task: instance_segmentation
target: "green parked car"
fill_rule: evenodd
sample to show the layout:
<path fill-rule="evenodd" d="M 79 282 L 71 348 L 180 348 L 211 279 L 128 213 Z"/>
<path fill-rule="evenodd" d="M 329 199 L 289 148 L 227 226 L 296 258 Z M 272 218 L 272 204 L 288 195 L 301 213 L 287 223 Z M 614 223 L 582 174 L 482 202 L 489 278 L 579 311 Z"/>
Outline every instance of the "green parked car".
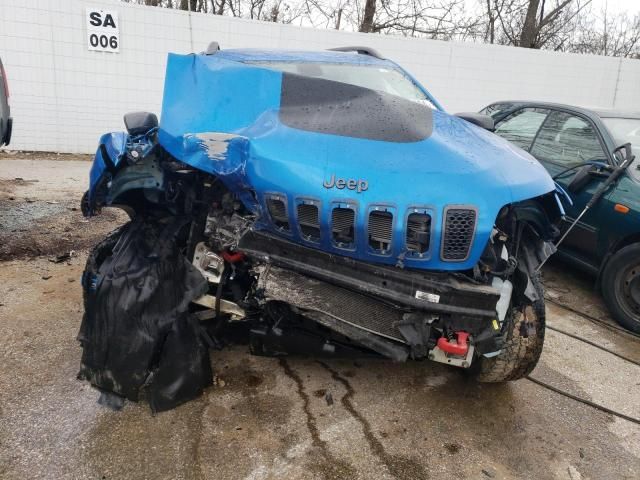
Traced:
<path fill-rule="evenodd" d="M 492 117 L 495 123 L 495 133 L 527 151 L 541 162 L 552 176 L 567 192 L 573 201 L 573 205 L 565 204 L 566 216 L 560 228 L 563 232 L 578 216 L 595 191 L 618 161 L 612 153 L 616 147 L 629 142 L 636 156 L 640 157 L 640 113 L 592 110 L 557 104 L 519 101 L 507 101 L 491 104 L 480 112 Z M 636 160 L 600 200 L 580 221 L 560 246 L 558 254 L 578 267 L 594 275 L 605 300 L 614 318 L 622 325 L 640 334 L 640 160 Z"/>

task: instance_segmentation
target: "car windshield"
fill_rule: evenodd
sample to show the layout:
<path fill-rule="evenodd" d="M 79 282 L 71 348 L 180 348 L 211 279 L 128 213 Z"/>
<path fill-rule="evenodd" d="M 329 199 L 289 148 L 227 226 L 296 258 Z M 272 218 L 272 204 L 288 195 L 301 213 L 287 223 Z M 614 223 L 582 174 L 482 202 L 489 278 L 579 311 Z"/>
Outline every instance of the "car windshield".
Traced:
<path fill-rule="evenodd" d="M 640 180 L 640 119 L 622 118 L 603 118 L 602 120 L 609 130 L 613 137 L 616 145 L 631 143 L 633 151 L 637 158 L 629 169 L 632 174 L 636 179 Z"/>
<path fill-rule="evenodd" d="M 435 109 L 435 107 L 422 90 L 409 78 L 397 69 L 375 65 L 334 64 L 328 63 L 255 61 L 250 63 L 263 66 L 285 72 L 290 73 L 344 83 L 382 92 L 413 101 L 417 101 Z"/>

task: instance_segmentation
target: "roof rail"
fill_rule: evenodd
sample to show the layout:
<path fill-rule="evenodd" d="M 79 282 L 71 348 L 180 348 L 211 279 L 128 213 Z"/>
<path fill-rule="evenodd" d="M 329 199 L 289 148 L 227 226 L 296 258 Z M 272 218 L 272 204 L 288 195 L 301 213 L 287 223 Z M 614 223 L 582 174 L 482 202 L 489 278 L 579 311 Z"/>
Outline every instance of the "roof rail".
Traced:
<path fill-rule="evenodd" d="M 220 47 L 218 43 L 219 42 L 213 41 L 211 42 L 210 42 L 207 48 L 203 53 L 206 55 L 213 55 L 220 51 Z"/>
<path fill-rule="evenodd" d="M 359 46 L 348 46 L 344 47 L 329 48 L 330 51 L 349 52 L 358 52 L 356 53 L 361 54 L 368 55 L 382 60 L 386 59 L 375 49 L 369 47 Z"/>

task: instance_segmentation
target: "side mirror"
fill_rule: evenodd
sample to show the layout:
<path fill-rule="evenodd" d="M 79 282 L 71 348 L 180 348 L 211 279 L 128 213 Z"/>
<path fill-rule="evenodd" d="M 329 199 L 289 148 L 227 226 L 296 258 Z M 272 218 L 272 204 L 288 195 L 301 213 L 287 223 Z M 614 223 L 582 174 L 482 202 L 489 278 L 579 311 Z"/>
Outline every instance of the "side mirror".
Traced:
<path fill-rule="evenodd" d="M 472 112 L 456 113 L 455 116 L 463 119 L 471 123 L 491 132 L 495 132 L 495 124 L 493 118 L 487 115 Z"/>
<path fill-rule="evenodd" d="M 147 112 L 132 112 L 124 115 L 124 122 L 128 133 L 133 136 L 141 135 L 147 133 L 152 129 L 158 127 L 158 120 L 155 114 Z"/>
<path fill-rule="evenodd" d="M 633 162 L 633 156 L 632 147 L 631 143 L 627 143 L 621 145 L 614 149 L 613 154 L 617 161 L 621 164 L 627 159 L 631 158 Z"/>

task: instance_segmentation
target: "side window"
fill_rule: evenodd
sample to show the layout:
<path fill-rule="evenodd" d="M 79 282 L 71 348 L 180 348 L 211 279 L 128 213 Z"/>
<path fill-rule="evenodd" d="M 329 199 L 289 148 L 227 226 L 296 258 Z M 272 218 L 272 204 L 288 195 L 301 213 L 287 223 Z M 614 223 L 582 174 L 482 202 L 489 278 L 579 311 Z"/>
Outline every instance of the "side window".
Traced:
<path fill-rule="evenodd" d="M 607 157 L 590 122 L 582 118 L 566 112 L 553 112 L 549 117 L 540 131 L 530 152 L 539 160 L 552 162 L 567 166 L 591 160 L 606 160 Z"/>
<path fill-rule="evenodd" d="M 497 134 L 521 148 L 528 150 L 539 129 L 549 112 L 547 109 L 535 108 L 524 108 L 513 113 L 507 117 L 497 125 L 495 132 Z"/>

